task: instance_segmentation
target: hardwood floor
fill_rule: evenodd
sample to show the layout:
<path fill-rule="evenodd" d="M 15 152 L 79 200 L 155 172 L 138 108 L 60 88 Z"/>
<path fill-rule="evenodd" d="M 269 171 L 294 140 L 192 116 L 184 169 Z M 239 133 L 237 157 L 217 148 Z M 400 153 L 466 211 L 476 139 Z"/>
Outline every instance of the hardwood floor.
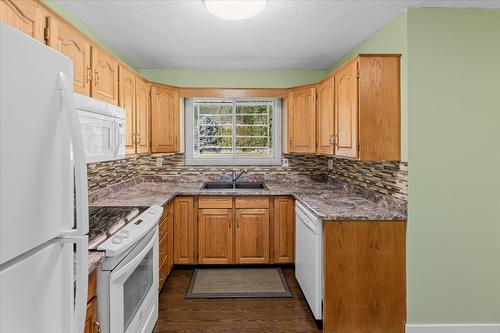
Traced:
<path fill-rule="evenodd" d="M 188 332 L 217 332 L 246 333 L 254 332 L 265 333 L 269 332 L 306 333 L 322 332 L 318 328 L 294 277 L 294 270 L 286 267 L 283 272 L 293 296 L 292 298 L 260 299 L 185 299 L 193 269 L 175 268 L 168 279 L 160 294 L 159 303 L 159 319 L 153 331 L 155 333 Z"/>

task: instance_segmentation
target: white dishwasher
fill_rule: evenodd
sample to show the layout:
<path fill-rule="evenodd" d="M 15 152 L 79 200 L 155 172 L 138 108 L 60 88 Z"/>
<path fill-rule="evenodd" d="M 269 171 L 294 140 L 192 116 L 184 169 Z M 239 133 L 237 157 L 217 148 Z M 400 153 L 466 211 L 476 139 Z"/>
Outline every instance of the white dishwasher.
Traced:
<path fill-rule="evenodd" d="M 299 284 L 313 314 L 316 320 L 322 320 L 322 314 L 323 281 L 322 248 L 322 221 L 311 213 L 303 206 L 297 202 L 295 208 L 296 222 L 296 241 L 295 276 Z"/>

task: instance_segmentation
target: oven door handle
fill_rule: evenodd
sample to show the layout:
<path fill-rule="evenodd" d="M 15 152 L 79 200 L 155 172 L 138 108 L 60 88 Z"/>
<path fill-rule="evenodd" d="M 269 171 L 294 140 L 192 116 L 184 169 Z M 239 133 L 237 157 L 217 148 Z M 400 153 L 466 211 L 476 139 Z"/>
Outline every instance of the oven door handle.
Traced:
<path fill-rule="evenodd" d="M 130 272 L 131 269 L 133 269 L 139 265 L 141 261 L 145 258 L 149 251 L 153 248 L 155 244 L 158 240 L 158 230 L 156 229 L 153 237 L 140 253 L 137 254 L 130 262 L 126 264 L 118 270 L 112 272 L 110 276 L 110 281 L 114 282 L 121 279 L 125 275 Z"/>

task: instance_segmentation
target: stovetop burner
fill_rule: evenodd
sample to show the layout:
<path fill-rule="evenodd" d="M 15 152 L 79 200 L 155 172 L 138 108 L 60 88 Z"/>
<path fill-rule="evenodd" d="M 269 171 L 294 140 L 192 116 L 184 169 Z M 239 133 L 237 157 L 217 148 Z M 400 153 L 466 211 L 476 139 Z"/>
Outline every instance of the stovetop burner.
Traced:
<path fill-rule="evenodd" d="M 119 206 L 89 206 L 89 249 L 91 250 L 96 249 L 98 245 L 115 233 L 128 223 L 147 209 L 149 207 Z"/>

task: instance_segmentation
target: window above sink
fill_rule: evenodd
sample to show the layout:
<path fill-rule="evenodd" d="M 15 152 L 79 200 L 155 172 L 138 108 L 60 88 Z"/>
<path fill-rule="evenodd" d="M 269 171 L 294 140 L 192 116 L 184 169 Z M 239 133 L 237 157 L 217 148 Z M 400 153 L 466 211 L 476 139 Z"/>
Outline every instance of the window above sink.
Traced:
<path fill-rule="evenodd" d="M 185 130 L 186 136 L 186 163 L 196 165 L 279 165 L 281 157 L 281 100 L 270 98 L 236 98 L 232 99 L 220 98 L 194 98 L 186 100 L 185 110 L 186 118 Z"/>

